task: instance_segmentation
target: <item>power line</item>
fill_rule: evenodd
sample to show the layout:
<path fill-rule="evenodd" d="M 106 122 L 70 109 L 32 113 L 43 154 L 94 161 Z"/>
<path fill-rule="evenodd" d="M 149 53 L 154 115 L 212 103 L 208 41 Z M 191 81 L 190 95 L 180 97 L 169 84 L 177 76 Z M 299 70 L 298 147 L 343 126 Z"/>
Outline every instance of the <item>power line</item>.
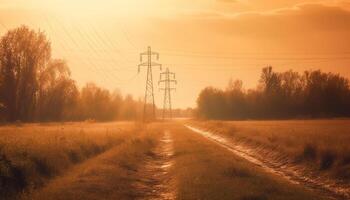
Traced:
<path fill-rule="evenodd" d="M 106 47 L 111 48 L 111 47 L 113 48 L 114 47 L 110 45 L 110 42 L 106 41 L 106 39 L 102 36 L 101 35 L 95 27 L 90 25 L 90 28 L 91 26 L 95 35 L 98 40 L 102 41 L 102 42 Z M 116 69 L 116 70 L 120 69 L 121 70 L 125 69 L 126 67 L 120 67 L 121 63 L 116 60 L 114 55 L 110 52 L 113 52 L 109 50 L 108 51 L 104 50 L 105 53 L 111 55 L 112 60 L 111 61 L 117 66 L 119 67 L 114 69 Z M 122 58 L 126 57 L 125 56 L 120 54 L 120 51 L 118 51 L 121 57 Z M 120 59 L 125 63 L 127 62 L 123 60 L 125 59 Z M 127 67 L 128 68 L 130 69 L 130 67 Z M 96 41 L 98 42 L 97 39 Z"/>
<path fill-rule="evenodd" d="M 111 79 L 108 79 L 110 78 L 106 76 L 104 72 L 99 70 L 95 63 L 90 59 L 93 58 L 93 57 L 90 52 L 89 50 L 88 52 L 90 55 L 84 58 L 82 58 L 79 56 L 78 60 L 82 61 L 89 69 L 91 65 L 94 68 L 90 68 L 96 73 L 98 73 L 103 76 L 103 81 L 105 82 L 106 80 L 111 81 Z M 71 41 L 75 46 L 79 48 L 80 47 L 79 43 L 78 43 L 67 29 L 65 25 L 63 25 L 56 17 L 56 21 L 61 27 L 62 28 L 58 30 L 64 31 L 63 32 Z M 51 30 L 53 30 L 53 29 L 49 20 L 45 15 L 46 19 L 46 21 L 48 24 Z M 65 40 L 64 43 L 65 44 L 69 44 L 62 36 L 61 39 Z M 64 47 L 65 52 L 66 50 L 66 48 Z M 60 46 L 65 46 L 66 45 L 62 45 Z M 60 41 L 59 41 L 60 43 L 62 42 Z"/>
<path fill-rule="evenodd" d="M 129 35 L 130 35 L 128 31 L 125 29 L 127 29 L 125 24 L 123 22 L 122 26 L 123 26 L 121 29 L 125 37 L 128 42 L 133 48 L 133 49 L 137 50 L 136 46 L 131 40 Z"/>
<path fill-rule="evenodd" d="M 160 66 L 160 69 L 162 69 L 162 65 L 152 61 L 152 56 L 156 56 L 157 61 L 159 58 L 159 53 L 155 52 L 152 52 L 151 47 L 148 47 L 147 51 L 140 54 L 140 60 L 141 64 L 138 65 L 138 72 L 140 72 L 140 67 L 145 66 L 147 67 L 147 74 L 146 85 L 144 103 L 143 121 L 146 122 L 152 121 L 156 118 L 155 113 L 155 108 L 154 95 L 153 86 L 152 67 L 155 66 Z M 147 62 L 142 63 L 144 55 L 145 56 L 147 56 Z"/>
<path fill-rule="evenodd" d="M 94 60 L 96 61 L 98 57 L 100 57 L 99 53 L 96 51 L 94 47 L 90 37 L 89 38 L 80 31 L 80 27 L 79 26 L 76 30 L 80 37 L 80 39 L 84 40 L 87 45 L 88 45 L 88 50 L 90 51 L 86 51 L 88 54 L 88 56 L 86 56 L 82 59 L 79 60 L 81 60 L 90 63 L 88 64 L 86 65 L 89 66 L 89 64 L 94 68 L 94 71 L 98 72 L 106 79 L 112 83 L 113 81 L 114 83 L 114 78 L 111 74 L 107 73 L 103 70 L 102 70 L 92 61 Z M 76 47 L 80 47 L 79 42 L 77 42 L 71 34 L 69 30 L 67 30 L 66 26 L 63 24 L 56 18 L 56 22 L 59 23 L 64 31 L 64 32 L 71 40 L 75 45 Z M 73 27 L 77 28 L 76 26 Z"/>
<path fill-rule="evenodd" d="M 172 119 L 172 109 L 171 92 L 172 90 L 176 90 L 175 88 L 171 87 L 171 83 L 173 83 L 177 84 L 177 82 L 175 79 L 175 73 L 169 71 L 168 67 L 165 72 L 160 73 L 160 76 L 158 84 L 163 83 L 164 85 L 164 87 L 159 89 L 164 91 L 163 108 L 163 112 L 162 116 L 164 121 L 166 117 L 167 118 Z"/>
<path fill-rule="evenodd" d="M 81 27 L 77 27 L 79 28 L 78 33 L 81 37 L 80 38 L 84 40 L 88 46 L 89 51 L 85 51 L 89 54 L 85 59 L 81 59 L 80 55 L 78 59 L 78 60 L 87 61 L 90 63 L 86 65 L 89 66 L 89 64 L 94 67 L 93 71 L 98 72 L 99 72 L 104 75 L 104 80 L 108 78 L 109 81 L 111 81 L 110 76 L 115 79 L 116 79 L 120 82 L 128 82 L 134 80 L 137 74 L 138 73 L 134 74 L 128 78 L 124 79 L 122 79 L 119 77 L 114 74 L 116 73 L 108 73 L 104 70 L 106 69 L 100 70 L 98 66 L 92 61 L 108 61 L 104 59 L 97 58 L 102 56 L 101 52 L 96 51 L 96 46 L 100 43 L 99 40 L 104 40 L 101 42 L 105 44 L 107 43 L 97 32 L 97 30 L 95 30 L 96 35 L 98 34 L 99 36 L 95 36 L 91 35 L 83 34 L 80 30 Z M 76 47 L 80 47 L 79 42 L 77 42 L 71 34 L 69 30 L 68 31 L 65 25 L 64 25 L 56 18 L 56 22 L 61 25 L 61 27 L 65 34 L 72 42 Z M 119 68 L 113 67 L 113 71 L 116 71 L 130 69 L 130 67 Z M 113 64 L 115 66 L 120 64 L 113 59 L 111 60 L 107 60 Z M 106 55 L 111 52 L 104 49 L 104 52 Z M 65 46 L 64 51 L 67 51 L 67 48 Z M 93 52 L 94 56 L 90 54 Z M 114 58 L 114 55 L 110 57 Z M 64 43 L 67 44 L 66 40 Z M 47 19 L 47 23 L 49 23 L 48 21 Z M 82 50 L 78 50 L 79 52 Z"/>
<path fill-rule="evenodd" d="M 103 50 L 104 55 L 100 54 L 103 53 L 98 51 L 97 51 L 95 47 L 101 46 L 98 44 L 105 44 L 105 46 L 108 46 L 108 42 L 106 42 L 104 38 L 100 35 L 96 29 L 90 25 L 90 30 L 92 28 L 95 35 L 89 34 L 88 35 L 89 32 L 85 30 L 85 37 L 81 36 L 87 41 L 90 48 L 98 57 L 102 57 L 105 55 L 109 55 L 113 58 L 109 61 L 115 66 L 118 66 L 118 68 L 114 67 L 115 71 L 119 71 L 119 69 L 124 69 L 120 67 L 120 63 L 115 60 L 114 55 L 112 55 L 111 54 L 111 51 L 104 49 Z M 123 79 L 122 79 L 114 73 L 106 73 L 110 76 L 118 80 L 119 81 L 123 81 Z M 82 36 L 82 33 L 79 29 L 78 31 Z"/>
<path fill-rule="evenodd" d="M 287 56 L 294 55 L 294 56 L 301 55 L 303 56 L 308 55 L 329 55 L 350 54 L 350 52 L 316 52 L 312 53 L 308 52 L 299 52 L 301 51 L 295 52 L 269 52 L 265 51 L 257 52 L 229 52 L 225 51 L 220 52 L 216 51 L 212 52 L 208 51 L 192 51 L 177 49 L 160 49 L 161 52 L 176 53 L 188 54 L 193 55 L 205 55 L 214 56 L 228 54 L 228 55 L 224 57 L 235 55 L 243 56 L 241 55 L 289 55 Z"/>
<path fill-rule="evenodd" d="M 302 61 L 309 60 L 328 60 L 332 59 L 341 60 L 350 60 L 350 56 L 332 57 L 293 57 L 295 58 L 287 57 L 258 57 L 250 56 L 252 57 L 233 56 L 229 56 L 209 55 L 191 54 L 179 53 L 162 53 L 167 56 L 184 57 L 197 57 L 202 58 L 221 59 L 227 59 L 232 60 L 230 59 L 241 60 L 298 60 Z"/>

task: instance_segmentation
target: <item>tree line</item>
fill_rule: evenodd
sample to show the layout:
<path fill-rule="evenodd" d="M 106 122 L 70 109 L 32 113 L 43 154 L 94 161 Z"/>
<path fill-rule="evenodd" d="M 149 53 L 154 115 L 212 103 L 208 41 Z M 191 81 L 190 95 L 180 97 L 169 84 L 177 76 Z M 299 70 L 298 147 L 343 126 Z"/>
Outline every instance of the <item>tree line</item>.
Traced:
<path fill-rule="evenodd" d="M 25 26 L 20 27 L 9 31 L 0 39 L 0 117 L 1 121 L 13 122 L 18 121 L 30 122 L 37 121 L 64 121 L 87 120 L 89 119 L 102 121 L 118 119 L 134 119 L 138 118 L 140 108 L 143 103 L 139 100 L 134 100 L 131 95 L 123 96 L 118 92 L 113 92 L 97 86 L 93 83 L 88 83 L 81 89 L 78 88 L 76 83 L 71 77 L 70 69 L 64 60 L 57 59 L 53 59 L 51 53 L 51 45 L 44 32 L 32 30 Z"/>
<path fill-rule="evenodd" d="M 350 117 L 350 94 L 349 79 L 333 73 L 326 73 L 319 70 L 311 70 L 300 73 L 291 70 L 284 72 L 275 72 L 272 67 L 267 67 L 262 69 L 260 79 L 257 88 L 247 90 L 243 89 L 243 83 L 239 80 L 230 80 L 226 89 L 221 89 L 209 87 L 202 90 L 197 100 L 197 116 L 201 118 L 212 119 L 275 119 L 298 118 L 312 118 L 335 117 Z"/>

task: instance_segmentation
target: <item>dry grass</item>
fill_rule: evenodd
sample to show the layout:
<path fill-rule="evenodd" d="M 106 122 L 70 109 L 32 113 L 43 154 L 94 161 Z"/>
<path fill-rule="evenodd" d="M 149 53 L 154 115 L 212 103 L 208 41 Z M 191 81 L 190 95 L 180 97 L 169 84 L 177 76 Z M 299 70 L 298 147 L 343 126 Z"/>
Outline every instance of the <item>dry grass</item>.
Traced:
<path fill-rule="evenodd" d="M 92 123 L 70 123 L 66 124 L 40 124 L 22 125 L 4 126 L 0 128 L 0 196 L 8 198 L 12 198 L 14 195 L 24 191 L 28 191 L 40 187 L 53 177 L 63 174 L 66 170 L 74 165 L 115 146 L 122 143 L 135 132 L 135 127 L 134 123 L 102 123 L 98 124 Z"/>
<path fill-rule="evenodd" d="M 223 122 L 219 121 L 201 122 L 193 122 L 197 125 L 213 131 L 233 137 L 238 140 L 243 141 L 251 145 L 263 147 L 276 152 L 281 152 L 293 159 L 296 162 L 308 164 L 323 173 L 329 174 L 335 177 L 346 181 L 350 181 L 350 120 L 293 120 L 289 121 L 241 121 Z"/>
<path fill-rule="evenodd" d="M 135 182 L 142 178 L 137 176 L 138 175 L 137 171 L 144 163 L 144 161 L 150 157 L 151 151 L 156 145 L 159 139 L 159 132 L 146 132 L 137 132 L 137 137 L 127 139 L 124 143 L 96 157 L 76 166 L 63 176 L 57 178 L 41 189 L 36 191 L 31 195 L 24 196 L 23 199 L 35 199 L 39 200 L 43 199 L 58 200 L 82 199 L 86 200 L 103 199 L 134 199 L 143 195 L 143 191 L 135 186 Z"/>
<path fill-rule="evenodd" d="M 148 189 L 143 188 L 145 183 L 157 189 L 157 184 L 147 179 L 143 169 L 144 164 L 155 158 L 153 149 L 158 146 L 164 131 L 169 131 L 173 139 L 174 155 L 170 158 L 173 164 L 167 176 L 171 177 L 171 183 L 176 195 L 176 199 L 205 199 L 262 200 L 323 199 L 316 195 L 306 191 L 300 186 L 292 185 L 285 181 L 268 173 L 263 172 L 260 168 L 240 158 L 223 148 L 201 136 L 187 129 L 179 122 L 174 123 L 152 124 L 147 127 L 139 127 L 132 123 L 87 123 L 30 125 L 18 126 L 8 126 L 0 128 L 0 141 L 2 145 L 1 178 L 1 190 L 6 191 L 7 199 L 12 194 L 25 190 L 20 197 L 24 199 L 51 199 L 56 200 L 85 199 L 143 199 Z M 226 134 L 241 134 L 238 128 L 230 123 L 226 124 L 211 122 L 206 124 L 207 127 L 215 128 L 219 125 Z M 265 141 L 264 135 L 252 134 L 251 139 Z M 318 155 L 318 150 L 314 151 L 312 147 L 305 154 Z M 5 197 L 3 192 L 1 197 Z"/>
<path fill-rule="evenodd" d="M 171 128 L 174 140 L 175 154 L 174 158 L 175 162 L 173 170 L 173 174 L 176 178 L 177 186 L 177 199 L 198 199 L 223 200 L 227 199 L 234 200 L 302 200 L 323 199 L 315 194 L 310 193 L 298 186 L 292 185 L 285 181 L 262 171 L 259 167 L 240 158 L 223 148 L 201 136 L 183 127 L 177 125 Z"/>

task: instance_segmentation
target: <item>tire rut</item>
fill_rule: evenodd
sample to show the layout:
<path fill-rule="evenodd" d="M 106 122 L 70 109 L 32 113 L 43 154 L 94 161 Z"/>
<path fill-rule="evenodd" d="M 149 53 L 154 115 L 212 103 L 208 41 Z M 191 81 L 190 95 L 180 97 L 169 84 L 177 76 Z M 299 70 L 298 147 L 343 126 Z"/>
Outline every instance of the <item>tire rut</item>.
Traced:
<path fill-rule="evenodd" d="M 286 163 L 279 163 L 261 155 L 253 149 L 243 145 L 237 144 L 232 141 L 230 141 L 226 138 L 210 132 L 199 129 L 188 125 L 184 125 L 189 129 L 194 132 L 198 133 L 230 151 L 235 154 L 262 168 L 266 171 L 275 175 L 277 175 L 287 180 L 291 183 L 297 185 L 301 185 L 308 189 L 316 191 L 331 199 L 337 199 L 341 200 L 350 199 L 350 189 L 338 184 L 333 181 L 325 180 L 320 177 L 315 177 L 306 173 L 302 168 Z"/>
<path fill-rule="evenodd" d="M 159 199 L 166 200 L 172 200 L 176 198 L 176 193 L 174 188 L 173 180 L 170 174 L 170 170 L 173 165 L 174 160 L 173 162 L 172 158 L 174 154 L 173 144 L 173 140 L 169 131 L 165 131 L 163 136 L 160 140 L 159 144 L 153 151 L 150 157 L 143 166 L 138 171 L 138 177 L 141 177 L 132 185 L 135 187 L 135 191 L 138 191 L 139 195 L 136 199 L 141 200 L 151 199 L 155 200 Z"/>

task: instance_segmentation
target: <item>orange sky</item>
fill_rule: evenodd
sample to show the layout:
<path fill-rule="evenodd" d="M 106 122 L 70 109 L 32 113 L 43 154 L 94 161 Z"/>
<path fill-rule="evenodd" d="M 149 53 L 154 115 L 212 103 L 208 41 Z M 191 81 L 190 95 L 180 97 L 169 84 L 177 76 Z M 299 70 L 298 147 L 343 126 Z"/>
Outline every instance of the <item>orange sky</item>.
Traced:
<path fill-rule="evenodd" d="M 2 34 L 8 29 L 24 24 L 36 29 L 44 30 L 52 42 L 54 56 L 68 60 L 74 78 L 80 86 L 89 81 L 112 90 L 117 88 L 123 92 L 143 97 L 145 77 L 145 69 L 137 76 L 138 54 L 146 49 L 149 45 L 160 54 L 160 62 L 177 74 L 178 83 L 176 92 L 173 96 L 175 107 L 195 106 L 197 96 L 201 89 L 210 85 L 224 88 L 230 78 L 243 80 L 246 88 L 251 88 L 256 86 L 261 68 L 270 64 L 278 71 L 290 69 L 301 71 L 308 69 L 320 69 L 339 73 L 350 78 L 350 1 L 324 0 L 284 0 L 147 0 L 4 0 L 0 0 L 0 33 Z M 156 102 L 161 107 L 162 94 L 158 92 L 159 69 L 154 69 Z"/>

